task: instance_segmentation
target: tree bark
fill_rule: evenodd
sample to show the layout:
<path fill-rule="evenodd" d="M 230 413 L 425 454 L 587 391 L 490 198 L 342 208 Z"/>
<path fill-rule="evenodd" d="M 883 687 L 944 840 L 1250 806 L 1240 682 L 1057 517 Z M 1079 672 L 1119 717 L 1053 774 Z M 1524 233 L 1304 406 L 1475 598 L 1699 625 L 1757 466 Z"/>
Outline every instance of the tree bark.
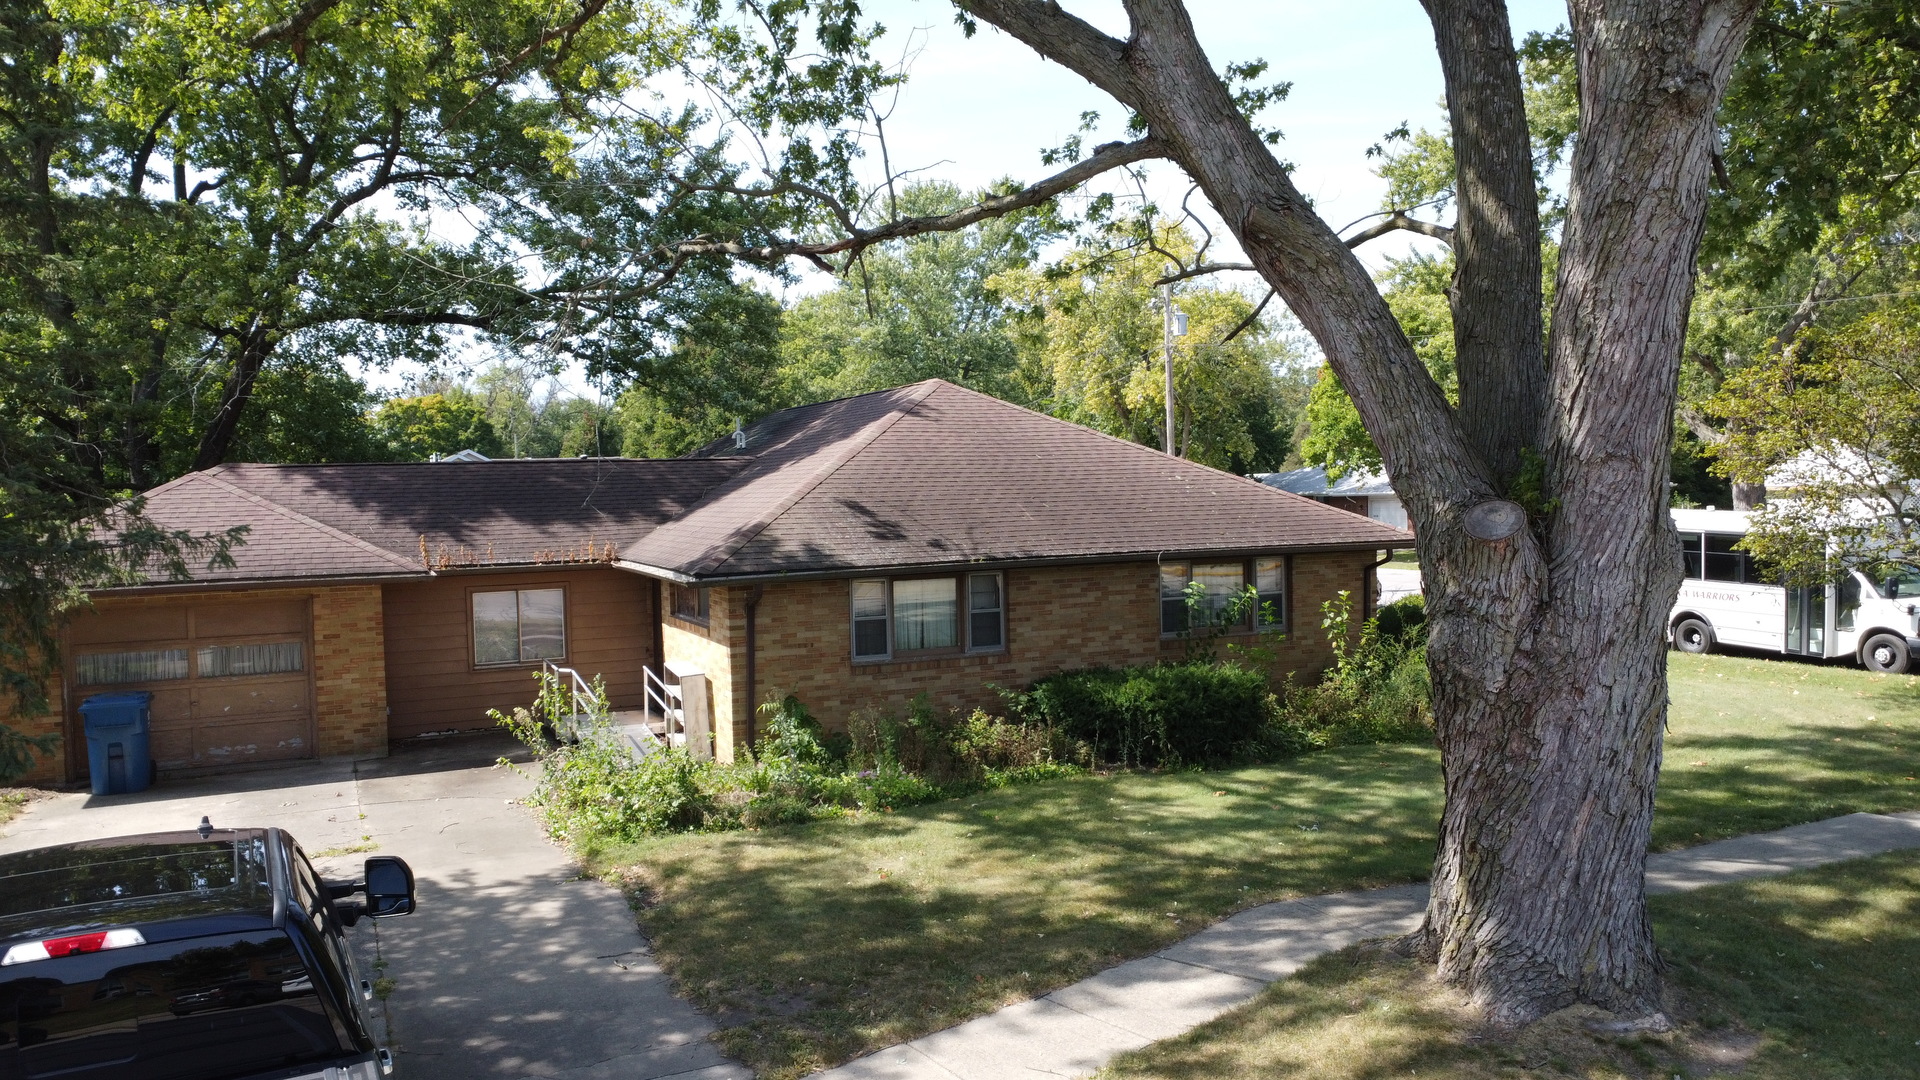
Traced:
<path fill-rule="evenodd" d="M 1478 0 L 1431 0 L 1461 153 L 1462 259 L 1456 310 L 1464 314 L 1461 410 L 1456 414 L 1418 360 L 1366 271 L 1304 199 L 1234 105 L 1199 45 L 1180 0 L 1126 0 L 1132 35 L 1117 41 L 1045 0 L 961 0 L 962 7 L 1077 72 L 1132 108 L 1213 203 L 1263 276 L 1315 336 L 1380 450 L 1420 534 L 1431 625 L 1430 661 L 1447 796 L 1426 926 L 1415 938 L 1447 978 L 1469 989 L 1495 1022 L 1515 1025 L 1576 1001 L 1641 1015 L 1658 1009 L 1659 965 L 1645 908 L 1644 866 L 1665 710 L 1664 622 L 1680 580 L 1679 545 L 1665 514 L 1668 456 L 1680 352 L 1706 198 L 1712 117 L 1758 0 L 1574 0 L 1582 113 L 1545 370 L 1541 370 L 1537 239 L 1537 217 L 1516 204 L 1523 176 L 1531 204 L 1532 163 L 1516 109 L 1517 79 L 1503 6 Z M 1529 527 L 1493 543 L 1468 537 L 1462 515 L 1507 492 L 1523 446 L 1538 446 L 1543 462 L 1525 496 Z"/>
<path fill-rule="evenodd" d="M 204 471 L 224 463 L 229 454 L 258 377 L 275 344 L 275 336 L 262 321 L 257 321 L 240 335 L 233 366 L 223 386 L 220 407 L 203 433 L 193 465 L 193 471 Z"/>

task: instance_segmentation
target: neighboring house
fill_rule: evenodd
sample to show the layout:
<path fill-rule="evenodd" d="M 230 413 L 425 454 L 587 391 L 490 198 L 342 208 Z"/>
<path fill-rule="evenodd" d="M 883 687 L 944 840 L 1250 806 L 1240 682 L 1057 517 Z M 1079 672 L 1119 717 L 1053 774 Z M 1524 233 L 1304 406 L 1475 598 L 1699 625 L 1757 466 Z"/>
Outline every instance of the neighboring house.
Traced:
<path fill-rule="evenodd" d="M 233 567 L 174 582 L 100 591 L 66 631 L 60 715 L 22 726 L 67 736 L 40 780 L 77 781 L 86 767 L 76 708 L 91 693 L 135 688 L 154 692 L 154 756 L 169 770 L 284 758 L 381 754 L 390 740 L 489 726 L 486 710 L 527 704 L 534 672 L 547 660 L 603 680 L 614 708 L 640 708 L 646 671 L 698 669 L 708 684 L 716 754 L 726 760 L 754 736 L 756 703 L 794 692 L 831 728 L 862 706 L 899 709 L 920 692 L 942 707 L 996 706 L 995 686 L 1018 687 L 1066 667 L 1147 662 L 1182 655 L 1183 589 L 1195 580 L 1219 598 L 1253 583 L 1283 624 L 1275 672 L 1321 670 L 1332 660 L 1316 614 L 1339 591 L 1369 595 L 1377 551 L 1411 543 L 1407 533 L 935 380 L 781 412 L 679 460 L 557 459 L 346 465 L 229 465 L 183 477 L 148 493 L 147 513 L 170 528 L 251 527 Z"/>
<path fill-rule="evenodd" d="M 1312 466 L 1284 472 L 1254 474 L 1254 478 L 1269 486 L 1311 498 L 1353 513 L 1360 514 L 1397 529 L 1410 529 L 1409 519 L 1403 504 L 1384 473 L 1358 471 L 1346 473 L 1337 481 L 1330 481 L 1324 467 Z"/>

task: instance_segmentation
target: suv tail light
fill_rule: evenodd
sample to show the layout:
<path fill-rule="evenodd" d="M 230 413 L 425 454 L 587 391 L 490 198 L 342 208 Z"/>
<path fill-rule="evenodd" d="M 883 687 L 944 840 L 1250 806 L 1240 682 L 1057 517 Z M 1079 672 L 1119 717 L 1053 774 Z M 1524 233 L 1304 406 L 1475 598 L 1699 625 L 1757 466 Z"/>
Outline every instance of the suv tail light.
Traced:
<path fill-rule="evenodd" d="M 0 959 L 0 967 L 18 964 L 146 944 L 145 938 L 136 928 L 118 928 L 109 930 L 12 945 Z"/>

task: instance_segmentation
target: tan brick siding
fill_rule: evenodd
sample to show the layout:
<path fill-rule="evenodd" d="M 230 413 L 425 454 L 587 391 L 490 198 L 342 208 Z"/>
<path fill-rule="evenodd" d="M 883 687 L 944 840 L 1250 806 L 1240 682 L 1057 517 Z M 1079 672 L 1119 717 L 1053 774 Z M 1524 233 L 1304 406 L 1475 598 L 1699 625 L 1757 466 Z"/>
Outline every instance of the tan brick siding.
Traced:
<path fill-rule="evenodd" d="M 384 616 L 381 588 L 375 584 L 318 590 L 312 594 L 312 636 L 317 755 L 322 756 L 386 756 L 388 740 Z"/>
<path fill-rule="evenodd" d="M 1158 565 L 1143 562 L 1013 570 L 1006 573 L 1007 648 L 1004 652 L 914 661 L 855 664 L 851 659 L 848 582 L 844 579 L 767 585 L 758 610 L 755 696 L 763 702 L 794 692 L 830 730 L 842 728 L 851 712 L 869 706 L 901 711 L 916 694 L 926 693 L 937 707 L 998 709 L 1001 703 L 990 683 L 1016 689 L 1065 668 L 1146 663 L 1184 655 L 1183 642 L 1159 635 Z M 1320 628 L 1320 605 L 1343 589 L 1351 593 L 1358 614 L 1363 579 L 1375 556 L 1362 552 L 1294 556 L 1290 606 L 1291 632 L 1276 646 L 1275 680 L 1293 671 L 1312 678 L 1332 662 L 1332 653 Z M 744 639 L 737 602 L 722 620 L 719 590 L 714 590 L 714 624 L 702 639 L 702 664 L 715 679 L 723 650 L 738 677 L 716 696 L 716 727 L 725 730 L 722 714 L 732 721 L 736 741 L 745 735 Z M 675 623 L 669 619 L 669 642 L 675 641 Z M 1229 635 L 1225 641 L 1246 641 L 1247 635 Z M 680 645 L 683 655 L 694 655 L 691 645 Z"/>
<path fill-rule="evenodd" d="M 670 664 L 691 664 L 707 676 L 716 756 L 723 761 L 731 761 L 736 747 L 744 745 L 747 739 L 747 703 L 745 697 L 745 604 L 751 593 L 750 588 L 710 588 L 708 625 L 666 615 L 662 631 L 663 666 Z M 763 601 L 757 633 L 764 635 L 766 609 Z"/>

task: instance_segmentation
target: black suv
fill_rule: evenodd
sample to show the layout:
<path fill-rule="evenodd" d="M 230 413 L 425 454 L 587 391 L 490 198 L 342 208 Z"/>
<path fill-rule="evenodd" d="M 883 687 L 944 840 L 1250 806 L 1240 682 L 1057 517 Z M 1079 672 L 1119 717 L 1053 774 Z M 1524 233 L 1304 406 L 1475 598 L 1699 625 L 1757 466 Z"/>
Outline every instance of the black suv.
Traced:
<path fill-rule="evenodd" d="M 113 838 L 0 855 L 0 1080 L 61 1077 L 73 1080 L 373 1080 L 391 1071 L 391 1057 L 377 1045 L 366 1008 L 372 985 L 361 979 L 343 931 L 364 915 L 377 918 L 410 913 L 414 906 L 412 872 L 400 858 L 369 857 L 362 882 L 325 883 L 292 838 L 280 829 L 214 830 L 203 820 L 200 830 Z"/>

